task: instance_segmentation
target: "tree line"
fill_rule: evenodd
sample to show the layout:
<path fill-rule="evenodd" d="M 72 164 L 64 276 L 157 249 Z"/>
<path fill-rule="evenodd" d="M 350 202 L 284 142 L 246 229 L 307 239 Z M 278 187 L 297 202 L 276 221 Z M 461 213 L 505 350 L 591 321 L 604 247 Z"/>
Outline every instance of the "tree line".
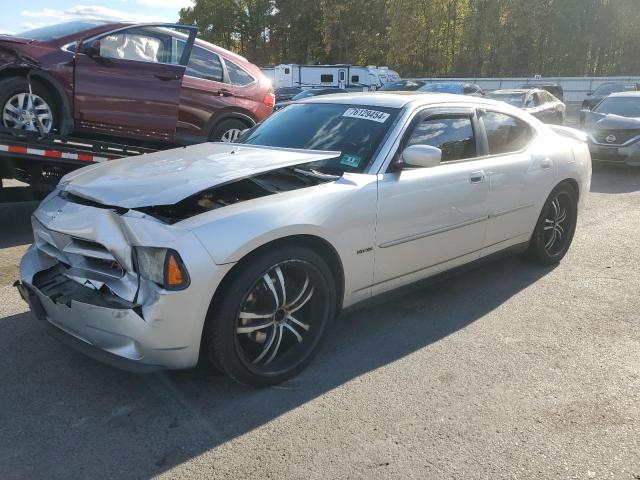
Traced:
<path fill-rule="evenodd" d="M 180 22 L 199 26 L 202 38 L 245 56 L 258 65 L 285 63 L 344 63 L 362 65 L 387 65 L 406 77 L 440 76 L 463 77 L 530 76 L 640 75 L 640 0 L 194 0 L 193 6 L 180 10 Z"/>

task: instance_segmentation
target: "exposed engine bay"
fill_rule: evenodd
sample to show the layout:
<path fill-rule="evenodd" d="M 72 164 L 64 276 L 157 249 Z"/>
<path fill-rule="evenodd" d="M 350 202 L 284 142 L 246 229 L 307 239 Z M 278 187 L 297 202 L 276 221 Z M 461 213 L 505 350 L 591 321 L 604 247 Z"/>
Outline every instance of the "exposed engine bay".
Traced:
<path fill-rule="evenodd" d="M 286 167 L 249 177 L 201 191 L 182 200 L 172 205 L 160 205 L 134 209 L 147 214 L 165 223 L 172 224 L 208 211 L 260 197 L 317 185 L 325 182 L 334 181 L 339 177 L 300 167 Z"/>

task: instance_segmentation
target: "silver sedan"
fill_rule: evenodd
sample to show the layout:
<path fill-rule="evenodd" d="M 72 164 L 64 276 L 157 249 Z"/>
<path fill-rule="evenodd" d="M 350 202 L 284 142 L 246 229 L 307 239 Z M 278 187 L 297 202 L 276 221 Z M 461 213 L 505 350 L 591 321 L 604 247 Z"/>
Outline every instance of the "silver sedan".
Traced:
<path fill-rule="evenodd" d="M 137 371 L 190 368 L 200 362 L 220 370 L 243 384 L 268 385 L 286 380 L 301 371 L 315 354 L 330 322 L 341 309 L 381 293 L 499 253 L 524 252 L 530 259 L 545 264 L 559 263 L 571 244 L 579 208 L 589 191 L 591 163 L 585 135 L 565 127 L 548 127 L 522 110 L 495 101 L 460 96 L 380 93 L 329 95 L 293 104 L 242 135 L 238 144 L 210 143 L 90 166 L 67 175 L 33 214 L 34 243 L 22 259 L 19 289 L 38 318 L 55 336 L 89 355 L 116 366 Z"/>

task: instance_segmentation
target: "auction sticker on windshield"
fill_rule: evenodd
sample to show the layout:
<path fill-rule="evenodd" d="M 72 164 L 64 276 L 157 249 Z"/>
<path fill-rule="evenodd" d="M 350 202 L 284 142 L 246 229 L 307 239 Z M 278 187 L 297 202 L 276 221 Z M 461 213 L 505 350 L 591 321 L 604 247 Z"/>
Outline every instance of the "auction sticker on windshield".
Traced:
<path fill-rule="evenodd" d="M 379 123 L 383 123 L 389 118 L 390 114 L 383 112 L 374 110 L 351 107 L 346 110 L 342 116 L 344 117 L 364 119 L 374 121 Z"/>

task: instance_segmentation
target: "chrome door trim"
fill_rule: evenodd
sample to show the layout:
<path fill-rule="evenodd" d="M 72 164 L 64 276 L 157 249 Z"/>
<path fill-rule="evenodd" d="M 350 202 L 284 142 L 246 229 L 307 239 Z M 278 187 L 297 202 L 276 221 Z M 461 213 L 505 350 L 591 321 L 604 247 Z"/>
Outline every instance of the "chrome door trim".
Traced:
<path fill-rule="evenodd" d="M 499 241 L 494 243 L 490 245 L 486 245 L 480 248 L 471 251 L 425 267 L 420 268 L 410 272 L 406 273 L 378 282 L 372 284 L 354 291 L 357 292 L 399 279 L 400 278 L 412 275 L 420 272 L 461 258 L 481 251 L 492 247 L 499 244 L 507 242 L 513 240 L 522 236 L 524 234 L 519 234 Z"/>
<path fill-rule="evenodd" d="M 478 218 L 452 225 L 436 229 L 421 233 L 415 234 L 386 242 L 378 245 L 378 248 L 388 248 L 420 239 L 451 231 L 463 227 L 475 224 L 487 220 L 491 216 L 484 216 Z"/>
<path fill-rule="evenodd" d="M 495 213 L 490 213 L 488 218 L 494 218 L 498 217 L 512 213 L 534 207 L 536 206 L 533 204 L 528 204 L 530 205 L 526 205 L 517 207 L 507 210 Z"/>

